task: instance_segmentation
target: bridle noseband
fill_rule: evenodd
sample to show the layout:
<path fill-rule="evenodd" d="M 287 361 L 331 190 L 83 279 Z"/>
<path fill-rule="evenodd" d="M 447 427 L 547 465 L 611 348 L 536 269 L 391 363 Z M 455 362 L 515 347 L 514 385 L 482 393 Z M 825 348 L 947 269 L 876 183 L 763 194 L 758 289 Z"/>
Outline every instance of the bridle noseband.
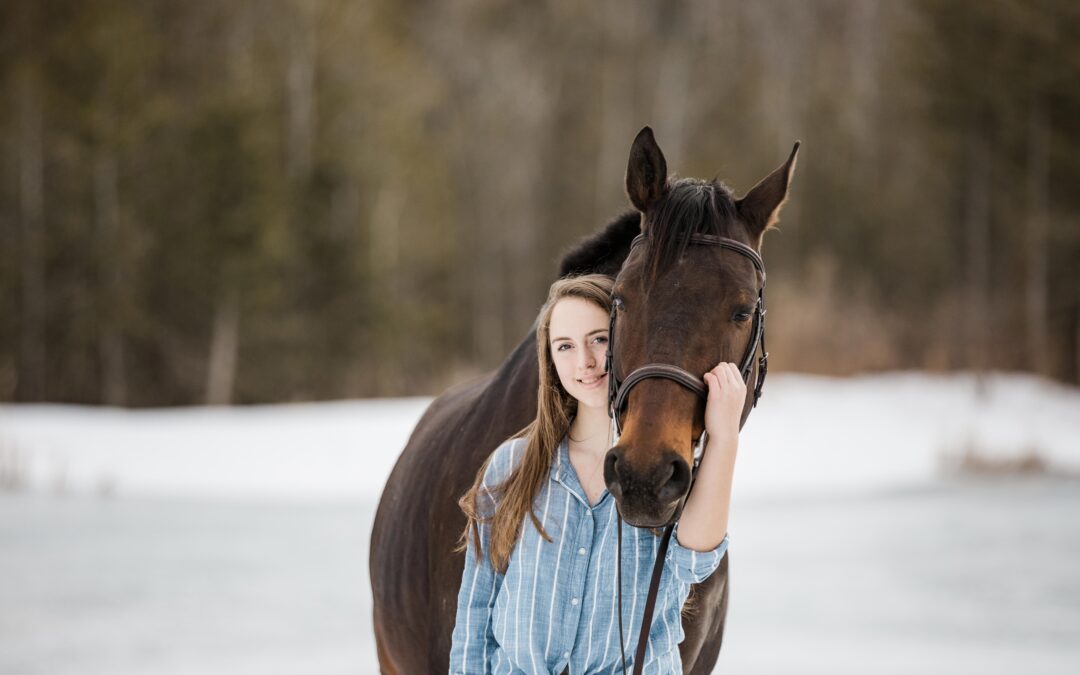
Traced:
<path fill-rule="evenodd" d="M 606 368 L 608 376 L 608 410 L 612 423 L 612 446 L 616 445 L 622 430 L 621 418 L 626 406 L 629 393 L 633 386 L 646 379 L 659 378 L 672 380 L 692 391 L 700 398 L 707 400 L 708 390 L 702 379 L 673 364 L 649 363 L 634 370 L 621 382 L 614 367 L 615 332 L 617 315 L 622 306 L 622 300 L 614 297 L 610 314 Z M 760 347 L 761 355 L 758 360 L 758 372 L 753 390 L 752 409 L 760 399 L 767 371 L 768 353 L 765 348 L 765 307 L 764 294 L 766 278 L 764 263 L 759 253 L 749 246 L 730 238 L 707 234 L 691 234 L 689 244 L 717 246 L 734 251 L 750 259 L 760 277 L 760 284 L 754 311 L 751 335 L 740 364 L 741 375 L 748 386 L 753 367 L 754 357 Z M 691 484 L 667 526 L 655 561 L 635 658 L 634 673 L 641 674 L 651 622 L 664 561 L 674 525 L 689 494 L 707 442 L 707 432 L 703 431 L 694 446 Z M 622 518 L 618 513 L 618 547 L 617 568 L 619 628 L 624 674 L 626 669 L 622 621 L 621 546 Z M 631 249 L 646 240 L 645 234 L 638 234 L 631 243 Z"/>

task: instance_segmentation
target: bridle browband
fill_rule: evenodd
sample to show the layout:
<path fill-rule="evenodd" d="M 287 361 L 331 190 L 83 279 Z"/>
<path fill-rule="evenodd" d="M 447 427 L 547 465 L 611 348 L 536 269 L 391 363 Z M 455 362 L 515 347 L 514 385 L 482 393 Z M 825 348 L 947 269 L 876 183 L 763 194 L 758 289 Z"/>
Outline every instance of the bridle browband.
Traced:
<path fill-rule="evenodd" d="M 608 376 L 608 412 L 612 422 L 612 446 L 616 445 L 622 430 L 621 417 L 627 404 L 628 395 L 633 386 L 646 379 L 653 378 L 669 379 L 692 391 L 699 397 L 707 400 L 708 390 L 701 378 L 676 365 L 660 363 L 649 363 L 634 370 L 621 382 L 614 367 L 615 331 L 617 315 L 622 306 L 622 299 L 615 297 L 612 302 L 610 315 L 606 369 Z M 740 364 L 740 372 L 747 386 L 753 370 L 754 357 L 760 344 L 761 355 L 758 360 L 758 371 L 753 391 L 751 410 L 760 399 L 767 370 L 768 353 L 765 348 L 765 310 L 764 294 L 766 278 L 763 260 L 755 249 L 731 238 L 707 234 L 691 234 L 689 244 L 717 246 L 734 251 L 750 259 L 760 277 L 760 284 L 754 310 L 751 336 Z M 707 441 L 707 432 L 703 431 L 695 444 L 690 486 L 672 516 L 672 522 L 667 525 L 655 561 L 634 661 L 634 674 L 641 675 L 664 560 L 674 527 L 692 487 Z M 625 645 L 623 641 L 621 565 L 622 519 L 616 507 L 618 518 L 618 545 L 617 568 L 619 628 L 623 670 L 626 674 Z M 644 233 L 636 236 L 631 243 L 631 249 L 648 239 Z"/>

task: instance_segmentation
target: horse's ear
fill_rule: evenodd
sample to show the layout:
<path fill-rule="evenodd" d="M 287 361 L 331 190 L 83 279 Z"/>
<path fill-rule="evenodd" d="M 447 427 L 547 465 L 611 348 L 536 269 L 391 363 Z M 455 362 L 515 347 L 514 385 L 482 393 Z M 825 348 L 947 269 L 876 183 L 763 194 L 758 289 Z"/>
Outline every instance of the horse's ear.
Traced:
<path fill-rule="evenodd" d="M 757 239 L 777 222 L 781 207 L 787 199 L 790 182 L 795 168 L 797 156 L 801 143 L 797 141 L 787 161 L 758 183 L 742 198 L 735 202 L 740 216 L 750 227 L 752 235 Z"/>
<path fill-rule="evenodd" d="M 666 159 L 655 140 L 651 127 L 646 126 L 637 135 L 631 147 L 626 175 L 626 190 L 632 204 L 643 214 L 660 199 L 666 187 L 667 177 Z"/>

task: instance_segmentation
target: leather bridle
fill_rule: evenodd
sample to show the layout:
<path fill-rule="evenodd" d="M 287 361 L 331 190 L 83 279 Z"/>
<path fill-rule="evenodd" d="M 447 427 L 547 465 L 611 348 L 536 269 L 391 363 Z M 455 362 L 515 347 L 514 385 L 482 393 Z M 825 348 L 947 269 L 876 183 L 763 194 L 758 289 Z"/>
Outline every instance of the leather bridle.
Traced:
<path fill-rule="evenodd" d="M 621 418 L 630 391 L 634 385 L 647 378 L 664 378 L 672 380 L 695 392 L 700 398 L 707 398 L 707 389 L 701 378 L 675 365 L 658 363 L 651 363 L 635 369 L 621 382 L 614 368 L 615 329 L 618 311 L 622 308 L 622 299 L 617 297 L 613 299 L 610 313 L 608 349 L 606 359 L 606 370 L 608 374 L 609 415 L 612 419 L 616 432 L 621 433 Z M 752 369 L 754 356 L 760 343 L 762 354 L 759 359 L 759 373 L 754 391 L 753 405 L 756 406 L 761 394 L 767 369 L 768 354 L 765 350 L 764 320 L 766 312 L 764 298 L 766 275 L 762 257 L 752 247 L 730 238 L 706 234 L 690 235 L 689 244 L 713 245 L 735 251 L 748 258 L 761 278 L 754 310 L 751 337 L 741 360 L 740 371 L 744 380 L 748 384 Z M 645 234 L 638 234 L 631 243 L 631 251 L 646 240 Z"/>
<path fill-rule="evenodd" d="M 614 366 L 615 333 L 617 314 L 622 308 L 622 300 L 616 296 L 613 300 L 610 316 L 606 370 L 608 377 L 608 410 L 612 423 L 612 446 L 616 445 L 622 430 L 621 417 L 626 407 L 628 395 L 633 386 L 648 378 L 660 378 L 672 380 L 691 390 L 701 398 L 707 400 L 708 389 L 701 378 L 676 365 L 661 363 L 649 363 L 634 370 L 621 382 Z M 761 396 L 767 369 L 768 354 L 765 348 L 765 307 L 764 294 L 766 278 L 764 263 L 759 253 L 749 246 L 730 238 L 707 234 L 692 234 L 689 240 L 689 244 L 717 246 L 737 252 L 750 260 L 761 279 L 754 311 L 751 336 L 740 363 L 740 372 L 747 386 L 753 370 L 754 357 L 760 345 L 761 355 L 758 360 L 758 370 L 753 392 L 752 408 L 756 406 Z M 674 513 L 663 535 L 654 566 L 635 657 L 634 674 L 641 675 L 664 560 L 674 527 L 692 487 L 707 441 L 707 432 L 703 431 L 695 444 L 690 486 Z M 618 546 L 617 569 L 619 628 L 623 670 L 626 674 L 625 645 L 623 641 L 621 564 L 622 518 L 618 513 Z M 647 240 L 646 234 L 638 234 L 631 243 L 631 249 Z"/>

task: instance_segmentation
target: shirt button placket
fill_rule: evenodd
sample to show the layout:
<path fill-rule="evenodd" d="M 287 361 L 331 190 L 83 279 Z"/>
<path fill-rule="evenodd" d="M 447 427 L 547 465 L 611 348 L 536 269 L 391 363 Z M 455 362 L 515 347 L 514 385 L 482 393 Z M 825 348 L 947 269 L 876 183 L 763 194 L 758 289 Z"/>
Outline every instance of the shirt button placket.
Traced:
<path fill-rule="evenodd" d="M 571 600 L 574 618 L 570 625 L 574 626 L 568 637 L 572 644 L 577 634 L 577 628 L 581 612 L 581 601 L 587 576 L 589 559 L 587 555 L 588 549 L 579 544 L 592 543 L 594 524 L 593 512 L 589 510 L 585 515 L 583 526 L 579 531 L 579 537 L 578 560 L 576 566 L 574 578 L 576 583 Z M 570 661 L 570 651 L 564 651 L 563 660 Z"/>

